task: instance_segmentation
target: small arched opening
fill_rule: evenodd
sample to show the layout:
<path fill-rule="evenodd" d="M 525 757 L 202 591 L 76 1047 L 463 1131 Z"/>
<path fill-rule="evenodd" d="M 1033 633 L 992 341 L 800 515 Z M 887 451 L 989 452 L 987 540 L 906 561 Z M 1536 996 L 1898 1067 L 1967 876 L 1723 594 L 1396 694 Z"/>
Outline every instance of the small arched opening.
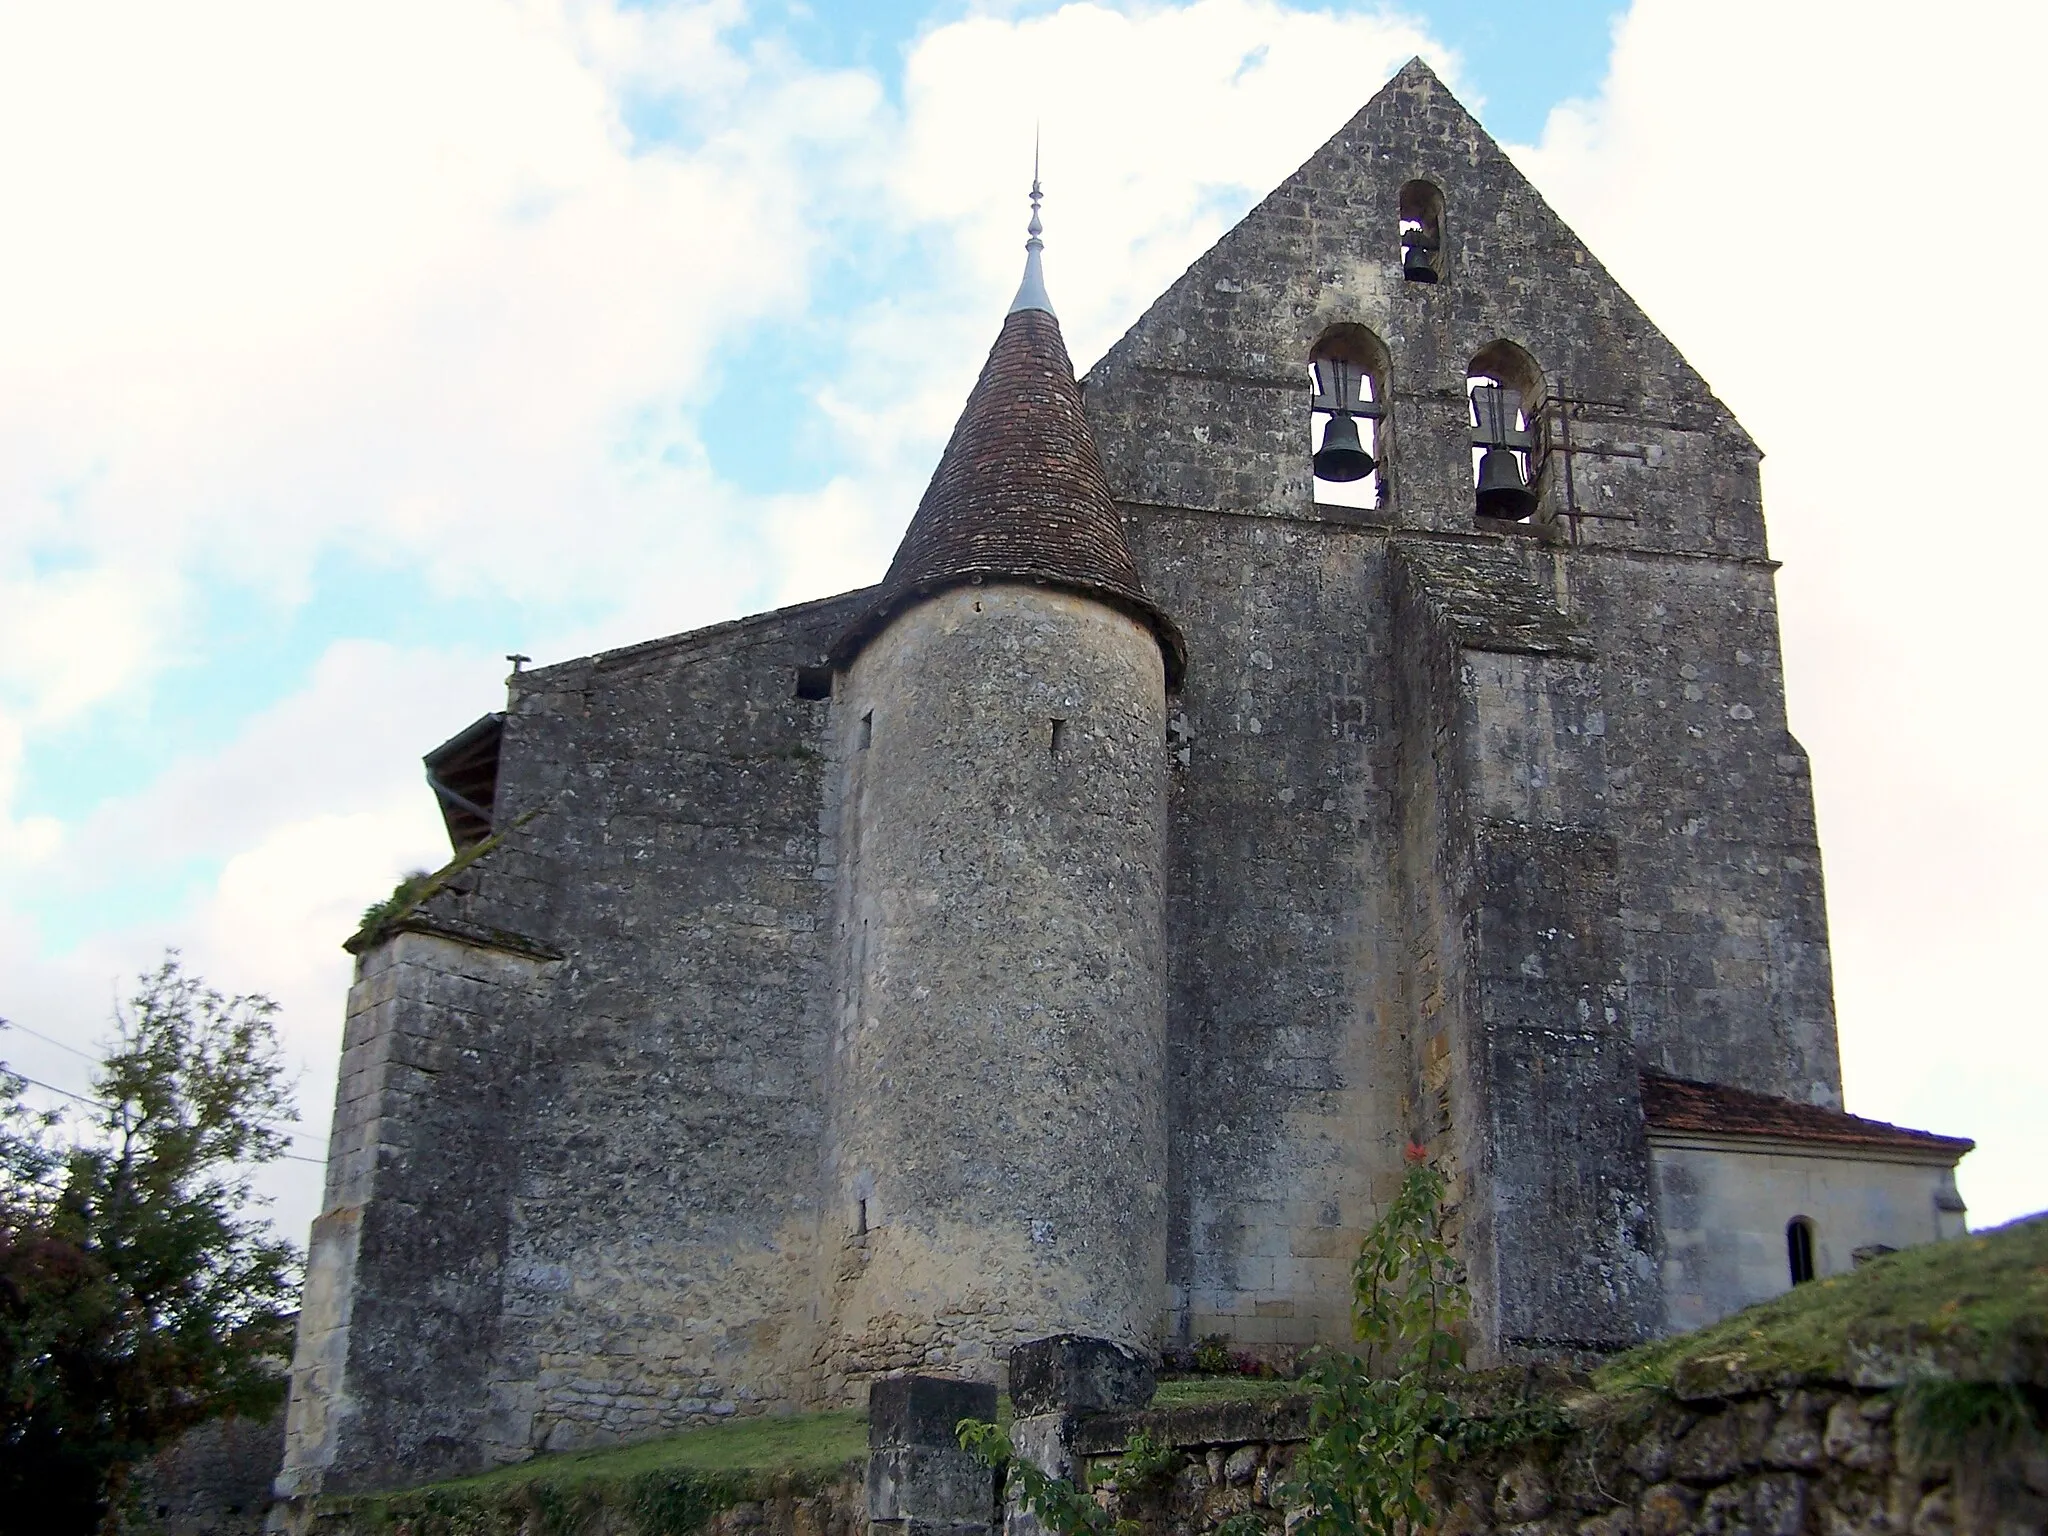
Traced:
<path fill-rule="evenodd" d="M 1816 1275 L 1815 1262 L 1815 1230 L 1813 1222 L 1808 1217 L 1798 1216 L 1788 1222 L 1786 1229 L 1788 1264 L 1791 1284 L 1796 1286 L 1814 1279 Z"/>
<path fill-rule="evenodd" d="M 1444 201 L 1442 191 L 1430 181 L 1416 179 L 1403 184 L 1398 197 L 1398 214 L 1403 276 L 1407 281 L 1437 284 L 1442 274 L 1444 223 Z"/>
<path fill-rule="evenodd" d="M 1328 328 L 1310 350 L 1310 446 L 1314 502 L 1324 505 L 1369 508 L 1381 506 L 1385 484 L 1385 460 L 1389 437 L 1386 403 L 1388 352 L 1378 337 L 1363 325 L 1348 323 Z"/>
<path fill-rule="evenodd" d="M 1531 355 L 1513 343 L 1503 340 L 1491 343 L 1472 358 L 1467 373 L 1476 517 L 1507 522 L 1524 520 L 1538 511 L 1543 491 L 1537 425 L 1545 403 L 1545 388 L 1541 372 Z"/>

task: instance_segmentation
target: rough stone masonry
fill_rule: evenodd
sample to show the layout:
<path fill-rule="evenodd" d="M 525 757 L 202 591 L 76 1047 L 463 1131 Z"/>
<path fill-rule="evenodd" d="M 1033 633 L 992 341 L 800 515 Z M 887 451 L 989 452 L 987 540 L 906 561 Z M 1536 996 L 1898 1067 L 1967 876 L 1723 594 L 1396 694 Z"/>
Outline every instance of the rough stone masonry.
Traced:
<path fill-rule="evenodd" d="M 860 1400 L 871 1381 L 912 1370 L 996 1383 L 1016 1342 L 1070 1332 L 1143 1354 L 1212 1337 L 1271 1351 L 1344 1337 L 1347 1264 L 1417 1141 L 1452 1174 L 1479 1362 L 1592 1357 L 1731 1309 L 1852 1258 L 1961 1229 L 1951 1170 L 1968 1145 L 1843 1113 L 1808 759 L 1788 731 L 1755 446 L 1699 377 L 1419 61 L 1206 253 L 1076 382 L 1031 242 L 1029 275 L 882 586 L 513 676 L 506 705 L 427 757 L 459 854 L 421 899 L 359 933 L 324 1212 L 314 1228 L 280 1493 L 369 1490 L 733 1416 Z M 1316 478 L 1317 401 L 1351 413 L 1377 463 L 1366 481 Z M 1510 520 L 1478 514 L 1474 456 L 1488 446 L 1528 509 Z"/>

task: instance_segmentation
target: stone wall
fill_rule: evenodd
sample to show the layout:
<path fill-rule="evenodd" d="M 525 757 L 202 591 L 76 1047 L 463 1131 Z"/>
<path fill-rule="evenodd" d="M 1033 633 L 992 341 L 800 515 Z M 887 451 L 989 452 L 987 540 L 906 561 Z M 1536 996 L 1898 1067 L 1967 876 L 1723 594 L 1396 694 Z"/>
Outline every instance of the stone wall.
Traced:
<path fill-rule="evenodd" d="M 559 1449 L 628 1439 L 815 1400 L 814 1296 L 833 866 L 821 832 L 828 704 L 798 696 L 799 667 L 815 663 L 854 605 L 837 599 L 520 675 L 507 721 L 498 823 L 521 823 L 522 857 L 544 873 L 546 898 L 521 909 L 522 890 L 496 891 L 488 868 L 471 902 L 505 911 L 572 956 L 534 1016 L 534 1073 L 522 1113 L 506 1139 L 519 1168 L 505 1259 L 505 1346 L 492 1361 L 493 1389 L 514 1419 L 512 1442 L 526 1449 Z"/>
<path fill-rule="evenodd" d="M 283 1408 L 263 1418 L 228 1418 L 203 1423 L 133 1470 L 122 1532 L 139 1536 L 255 1536 L 263 1529 L 284 1440 Z"/>
<path fill-rule="evenodd" d="M 361 957 L 338 1096 L 327 1207 L 314 1229 L 281 1492 L 291 1496 L 403 1485 L 566 1447 L 633 1438 L 812 1399 L 815 1338 L 811 1257 L 817 1217 L 830 881 L 818 825 L 827 705 L 797 697 L 797 668 L 816 662 L 852 607 L 843 599 L 517 675 L 498 769 L 497 841 Z"/>
<path fill-rule="evenodd" d="M 523 1012 L 528 990 L 542 983 L 547 961 L 423 932 L 404 932 L 364 956 L 351 990 L 322 1214 L 313 1225 L 293 1366 L 280 1493 L 289 1496 L 386 1478 L 399 1466 L 415 1477 L 446 1475 L 475 1463 L 479 1445 L 495 1438 L 488 1379 L 499 1330 L 514 1162 L 503 1136 L 530 1072 L 530 1037 Z"/>
<path fill-rule="evenodd" d="M 1759 1536 L 1949 1536 L 1953 1532 L 2033 1532 L 2048 1528 L 2048 1450 L 1975 1445 L 1954 1458 L 1915 1456 L 1890 1394 L 1819 1385 L 1772 1392 L 1646 1404 L 1632 1413 L 1605 1407 L 1572 1433 L 1487 1452 L 1441 1468 L 1431 1489 L 1437 1536 L 1682 1536 L 1744 1532 Z M 1104 1415 L 1085 1421 L 1076 1442 L 1095 1484 L 1110 1484 L 1102 1502 L 1153 1532 L 1201 1536 L 1235 1515 L 1254 1514 L 1277 1532 L 1285 1524 L 1280 1493 L 1306 1429 L 1306 1399 L 1275 1403 Z M 1183 1451 L 1177 1466 L 1135 1491 L 1116 1488 L 1116 1459 L 1139 1428 Z"/>
<path fill-rule="evenodd" d="M 1566 1432 L 1491 1449 L 1440 1466 L 1428 1489 L 1437 1536 L 1961 1536 L 2022 1536 L 2048 1528 L 2048 1447 L 1971 1441 L 1958 1454 L 1917 1454 L 1892 1394 L 1827 1382 L 1778 1389 L 1582 1406 L 1579 1424 Z M 1001 1521 L 1003 1491 L 955 1451 L 943 1467 L 931 1464 L 956 1412 L 928 1430 L 925 1458 L 886 1455 L 862 1476 L 792 1477 L 765 1469 L 738 1475 L 750 1486 L 731 1493 L 718 1481 L 656 1475 L 576 1492 L 558 1487 L 429 1490 L 392 1501 L 332 1499 L 296 1510 L 288 1527 L 304 1536 L 516 1536 L 537 1528 L 609 1536 L 690 1530 L 705 1536 L 866 1536 L 872 1515 L 876 1530 L 989 1531 Z M 1300 1395 L 1081 1415 L 1065 1432 L 1073 1470 L 1111 1514 L 1135 1521 L 1142 1536 L 1208 1536 L 1231 1518 L 1250 1515 L 1277 1536 L 1288 1527 L 1286 1485 L 1308 1429 L 1309 1399 Z M 1120 1458 L 1138 1431 L 1177 1453 L 1140 1484 L 1121 1471 Z M 141 1529 L 187 1536 L 195 1527 L 159 1523 Z"/>
<path fill-rule="evenodd" d="M 1168 884 L 1171 1246 L 1166 1341 L 1186 1345 L 1217 1332 L 1250 1345 L 1293 1345 L 1346 1336 L 1346 1269 L 1363 1233 L 1399 1182 L 1406 1085 L 1398 894 L 1388 850 L 1393 797 L 1388 744 L 1395 704 L 1386 685 L 1392 633 L 1383 599 L 1385 542 L 1348 526 L 1160 511 L 1136 516 L 1130 532 L 1149 585 L 1184 629 L 1194 659 L 1170 717 Z"/>
<path fill-rule="evenodd" d="M 991 1372 L 1007 1338 L 1064 1325 L 1187 1346 L 1212 1333 L 1275 1351 L 1345 1336 L 1347 1262 L 1399 1180 L 1403 1142 L 1420 1139 L 1456 1174 L 1454 1226 L 1473 1271 L 1477 1358 L 1614 1349 L 1662 1326 L 1649 1167 L 1633 1085 L 1646 1069 L 1825 1103 L 1840 1101 L 1820 869 L 1805 755 L 1788 733 L 1754 445 L 1701 380 L 1428 71 L 1415 64 L 1166 292 L 1090 374 L 1085 403 L 1148 590 L 1187 635 L 1189 672 L 1160 720 L 1141 709 L 1095 743 L 1164 775 L 1164 926 L 1120 948 L 1060 913 L 1066 1045 L 1045 1051 L 984 1014 L 974 1046 L 1002 1064 L 991 1099 L 961 1070 L 918 1077 L 930 1116 L 890 1147 L 828 1134 L 834 1041 L 851 976 L 884 981 L 834 902 L 850 861 L 845 741 L 872 709 L 827 703 L 814 669 L 865 601 L 859 593 L 517 675 L 503 728 L 493 844 L 362 957 L 325 1211 L 315 1228 L 284 1489 L 371 1488 L 846 1395 L 872 1371 L 948 1361 Z M 879 1226 L 935 1189 L 944 1129 L 1000 1127 L 1047 1163 L 1029 1192 L 1000 1188 L 1013 1151 L 943 1175 L 990 1197 L 1096 1190 L 1039 1218 L 1121 1274 L 1114 1303 L 1021 1318 L 947 1277 L 949 1323 L 902 1326 L 856 1297 L 886 1239 L 858 1232 L 861 1199 Z M 1335 324 L 1366 325 L 1386 347 L 1383 493 L 1373 508 L 1316 504 L 1308 471 L 1306 358 Z M 1510 527 L 1473 516 L 1466 370 L 1500 340 L 1521 347 L 1551 454 L 1534 523 Z M 1041 1070 L 1082 1091 L 1128 1065 L 1135 1107 L 1122 1121 L 1070 1114 L 1041 1145 L 1010 1090 Z M 1446 196 L 1441 284 L 1400 280 L 1398 188 L 1419 175 Z M 1010 840 L 1158 880 L 1152 858 L 1053 817 Z M 930 931 L 984 909 L 1029 926 L 1001 884 L 955 875 L 900 890 L 948 904 Z M 982 679 L 1049 728 L 1054 673 Z M 931 798 L 889 812 L 922 857 L 947 839 Z M 1030 935 L 966 938 L 985 970 L 1034 962 Z M 898 1070 L 863 1070 L 847 1102 L 884 1107 Z M 1158 892 L 1098 885 L 1118 925 Z M 1142 1092 L 1164 1073 L 1166 1147 Z M 1164 1265 L 1156 1298 L 1134 1300 L 1131 1276 Z M 947 963 L 954 1002 L 974 965 Z"/>
<path fill-rule="evenodd" d="M 859 1536 L 868 1536 L 863 1485 L 856 1470 L 834 1478 L 764 1476 L 762 1485 L 734 1494 L 717 1479 L 651 1477 L 621 1486 L 556 1487 L 503 1490 L 494 1495 L 423 1495 L 394 1506 L 338 1500 L 296 1512 L 282 1529 L 292 1536 L 583 1536 Z"/>

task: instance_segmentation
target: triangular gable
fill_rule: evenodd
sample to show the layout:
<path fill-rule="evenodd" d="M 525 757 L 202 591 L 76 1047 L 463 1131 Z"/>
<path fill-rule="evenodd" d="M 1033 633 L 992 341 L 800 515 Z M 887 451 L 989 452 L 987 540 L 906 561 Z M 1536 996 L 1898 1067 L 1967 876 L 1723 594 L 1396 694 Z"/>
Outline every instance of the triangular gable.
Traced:
<path fill-rule="evenodd" d="M 1328 326 L 1346 321 L 1370 327 L 1389 348 L 1394 401 L 1433 401 L 1462 414 L 1465 365 L 1490 340 L 1512 340 L 1536 359 L 1550 391 L 1608 403 L 1628 420 L 1711 438 L 1717 462 L 1730 452 L 1753 472 L 1756 447 L 1708 386 L 1428 67 L 1415 58 L 1324 145 L 1189 268 L 1104 356 L 1087 378 L 1088 402 L 1113 487 L 1121 499 L 1179 505 L 1228 504 L 1229 486 L 1208 486 L 1199 497 L 1175 487 L 1192 479 L 1166 441 L 1174 414 L 1206 413 L 1225 436 L 1280 431 L 1279 423 L 1248 406 L 1234 425 L 1230 386 L 1301 389 L 1310 346 Z M 1443 281 L 1427 290 L 1402 280 L 1398 208 L 1400 189 L 1413 178 L 1434 182 L 1445 195 Z M 1753 537 L 1716 526 L 1698 540 L 1676 531 L 1656 541 L 1761 554 L 1761 520 Z M 1200 392 L 1184 385 L 1173 405 L 1151 400 L 1166 375 L 1209 382 Z"/>

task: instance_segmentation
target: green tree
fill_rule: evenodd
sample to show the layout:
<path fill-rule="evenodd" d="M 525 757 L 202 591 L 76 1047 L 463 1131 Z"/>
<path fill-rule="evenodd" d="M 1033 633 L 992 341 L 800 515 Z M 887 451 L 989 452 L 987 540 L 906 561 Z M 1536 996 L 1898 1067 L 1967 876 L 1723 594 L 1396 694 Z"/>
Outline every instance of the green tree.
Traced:
<path fill-rule="evenodd" d="M 226 997 L 185 973 L 172 953 L 115 1015 L 115 1031 L 84 1108 L 68 1116 L 72 1145 L 57 1145 L 50 1117 L 36 1117 L 20 1103 L 21 1080 L 0 1073 L 0 1371 L 0 1512 L 26 1530 L 85 1533 L 102 1527 L 118 1504 L 129 1466 L 205 1419 L 273 1410 L 285 1386 L 275 1364 L 287 1352 L 298 1274 L 298 1254 L 263 1221 L 247 1170 L 281 1156 L 288 1140 L 281 1126 L 295 1118 L 275 1039 L 275 1004 L 260 995 Z"/>

